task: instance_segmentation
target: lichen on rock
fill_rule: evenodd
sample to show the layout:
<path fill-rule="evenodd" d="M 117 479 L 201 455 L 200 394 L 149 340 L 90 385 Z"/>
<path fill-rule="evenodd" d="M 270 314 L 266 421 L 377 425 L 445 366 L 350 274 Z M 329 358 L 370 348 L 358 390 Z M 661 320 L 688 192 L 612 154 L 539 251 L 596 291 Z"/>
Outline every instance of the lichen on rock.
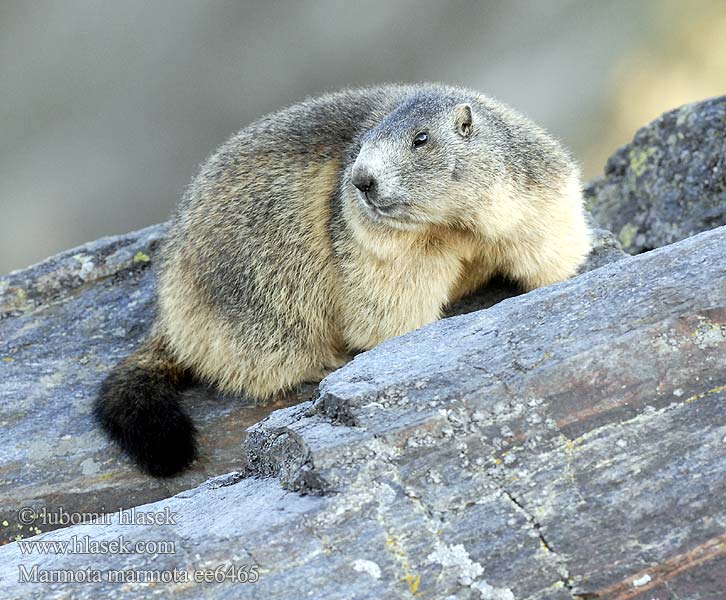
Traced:
<path fill-rule="evenodd" d="M 615 233 L 626 252 L 637 253 L 663 246 L 726 223 L 726 95 L 687 105 L 666 113 L 637 132 L 631 143 L 617 150 L 606 163 L 604 176 L 590 182 L 585 191 L 587 204 L 597 224 Z"/>

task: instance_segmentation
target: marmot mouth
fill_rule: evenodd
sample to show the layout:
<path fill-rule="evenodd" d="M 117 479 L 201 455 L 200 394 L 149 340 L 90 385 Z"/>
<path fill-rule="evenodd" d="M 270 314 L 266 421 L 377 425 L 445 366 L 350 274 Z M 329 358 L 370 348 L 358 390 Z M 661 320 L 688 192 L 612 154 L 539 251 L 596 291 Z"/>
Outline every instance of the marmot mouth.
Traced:
<path fill-rule="evenodd" d="M 414 230 L 420 228 L 422 224 L 420 220 L 411 215 L 404 203 L 394 203 L 381 206 L 373 202 L 361 192 L 360 194 L 360 204 L 362 212 L 372 221 L 377 224 L 388 226 L 395 229 L 407 230 Z"/>
<path fill-rule="evenodd" d="M 371 212 L 390 218 L 396 218 L 398 212 L 400 215 L 402 204 L 398 203 L 393 203 L 382 205 L 372 200 L 370 196 L 367 192 L 360 192 L 359 195 L 361 199 L 361 203 Z"/>
<path fill-rule="evenodd" d="M 400 222 L 406 220 L 400 209 L 400 205 L 388 205 L 380 206 L 372 202 L 366 198 L 362 198 L 361 203 L 364 212 L 367 213 L 374 221 L 389 220 Z"/>

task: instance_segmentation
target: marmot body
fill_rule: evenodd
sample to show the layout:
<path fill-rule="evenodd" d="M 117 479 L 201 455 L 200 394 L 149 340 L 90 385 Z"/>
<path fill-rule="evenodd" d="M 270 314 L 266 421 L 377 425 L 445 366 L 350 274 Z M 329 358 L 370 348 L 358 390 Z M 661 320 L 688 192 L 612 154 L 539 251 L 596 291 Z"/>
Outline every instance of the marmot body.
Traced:
<path fill-rule="evenodd" d="M 528 290 L 572 277 L 590 249 L 590 234 L 584 217 L 578 168 L 560 145 L 528 120 L 493 100 L 469 90 L 428 84 L 350 90 L 309 100 L 270 115 L 241 130 L 207 161 L 188 191 L 175 218 L 160 262 L 157 321 L 148 341 L 110 374 L 102 386 L 95 412 L 106 430 L 146 471 L 167 476 L 185 468 L 195 458 L 194 428 L 179 403 L 183 374 L 188 373 L 227 392 L 243 392 L 262 400 L 305 380 L 316 380 L 348 361 L 350 355 L 438 319 L 444 306 L 501 273 Z"/>

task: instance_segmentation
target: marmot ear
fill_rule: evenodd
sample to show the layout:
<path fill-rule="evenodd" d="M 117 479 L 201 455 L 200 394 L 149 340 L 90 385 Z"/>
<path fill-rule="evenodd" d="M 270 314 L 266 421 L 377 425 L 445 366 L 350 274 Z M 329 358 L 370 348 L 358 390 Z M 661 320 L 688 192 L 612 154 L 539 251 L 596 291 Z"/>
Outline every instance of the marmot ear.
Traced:
<path fill-rule="evenodd" d="M 468 104 L 459 104 L 454 108 L 455 116 L 455 120 L 457 131 L 463 137 L 468 137 L 472 132 L 472 124 L 473 118 L 471 108 Z"/>

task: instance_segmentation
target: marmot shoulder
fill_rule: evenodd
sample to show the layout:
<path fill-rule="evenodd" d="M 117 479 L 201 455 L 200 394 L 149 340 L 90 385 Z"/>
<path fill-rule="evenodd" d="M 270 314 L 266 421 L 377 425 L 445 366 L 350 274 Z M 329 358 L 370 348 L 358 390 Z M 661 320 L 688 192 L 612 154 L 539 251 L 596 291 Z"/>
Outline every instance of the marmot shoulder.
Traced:
<path fill-rule="evenodd" d="M 527 290 L 561 281 L 573 275 L 590 250 L 590 236 L 583 210 L 579 169 L 566 150 L 543 130 L 509 108 L 475 91 L 435 84 L 391 85 L 344 91 L 311 99 L 261 118 L 232 137 L 203 166 L 187 192 L 174 219 L 158 271 L 158 317 L 147 342 L 107 377 L 96 404 L 96 414 L 105 429 L 143 468 L 155 475 L 170 475 L 188 466 L 196 455 L 193 426 L 179 402 L 183 376 L 190 374 L 227 392 L 243 392 L 262 401 L 301 382 L 318 379 L 344 364 L 351 354 L 438 319 L 444 306 L 499 274 L 511 278 Z"/>

